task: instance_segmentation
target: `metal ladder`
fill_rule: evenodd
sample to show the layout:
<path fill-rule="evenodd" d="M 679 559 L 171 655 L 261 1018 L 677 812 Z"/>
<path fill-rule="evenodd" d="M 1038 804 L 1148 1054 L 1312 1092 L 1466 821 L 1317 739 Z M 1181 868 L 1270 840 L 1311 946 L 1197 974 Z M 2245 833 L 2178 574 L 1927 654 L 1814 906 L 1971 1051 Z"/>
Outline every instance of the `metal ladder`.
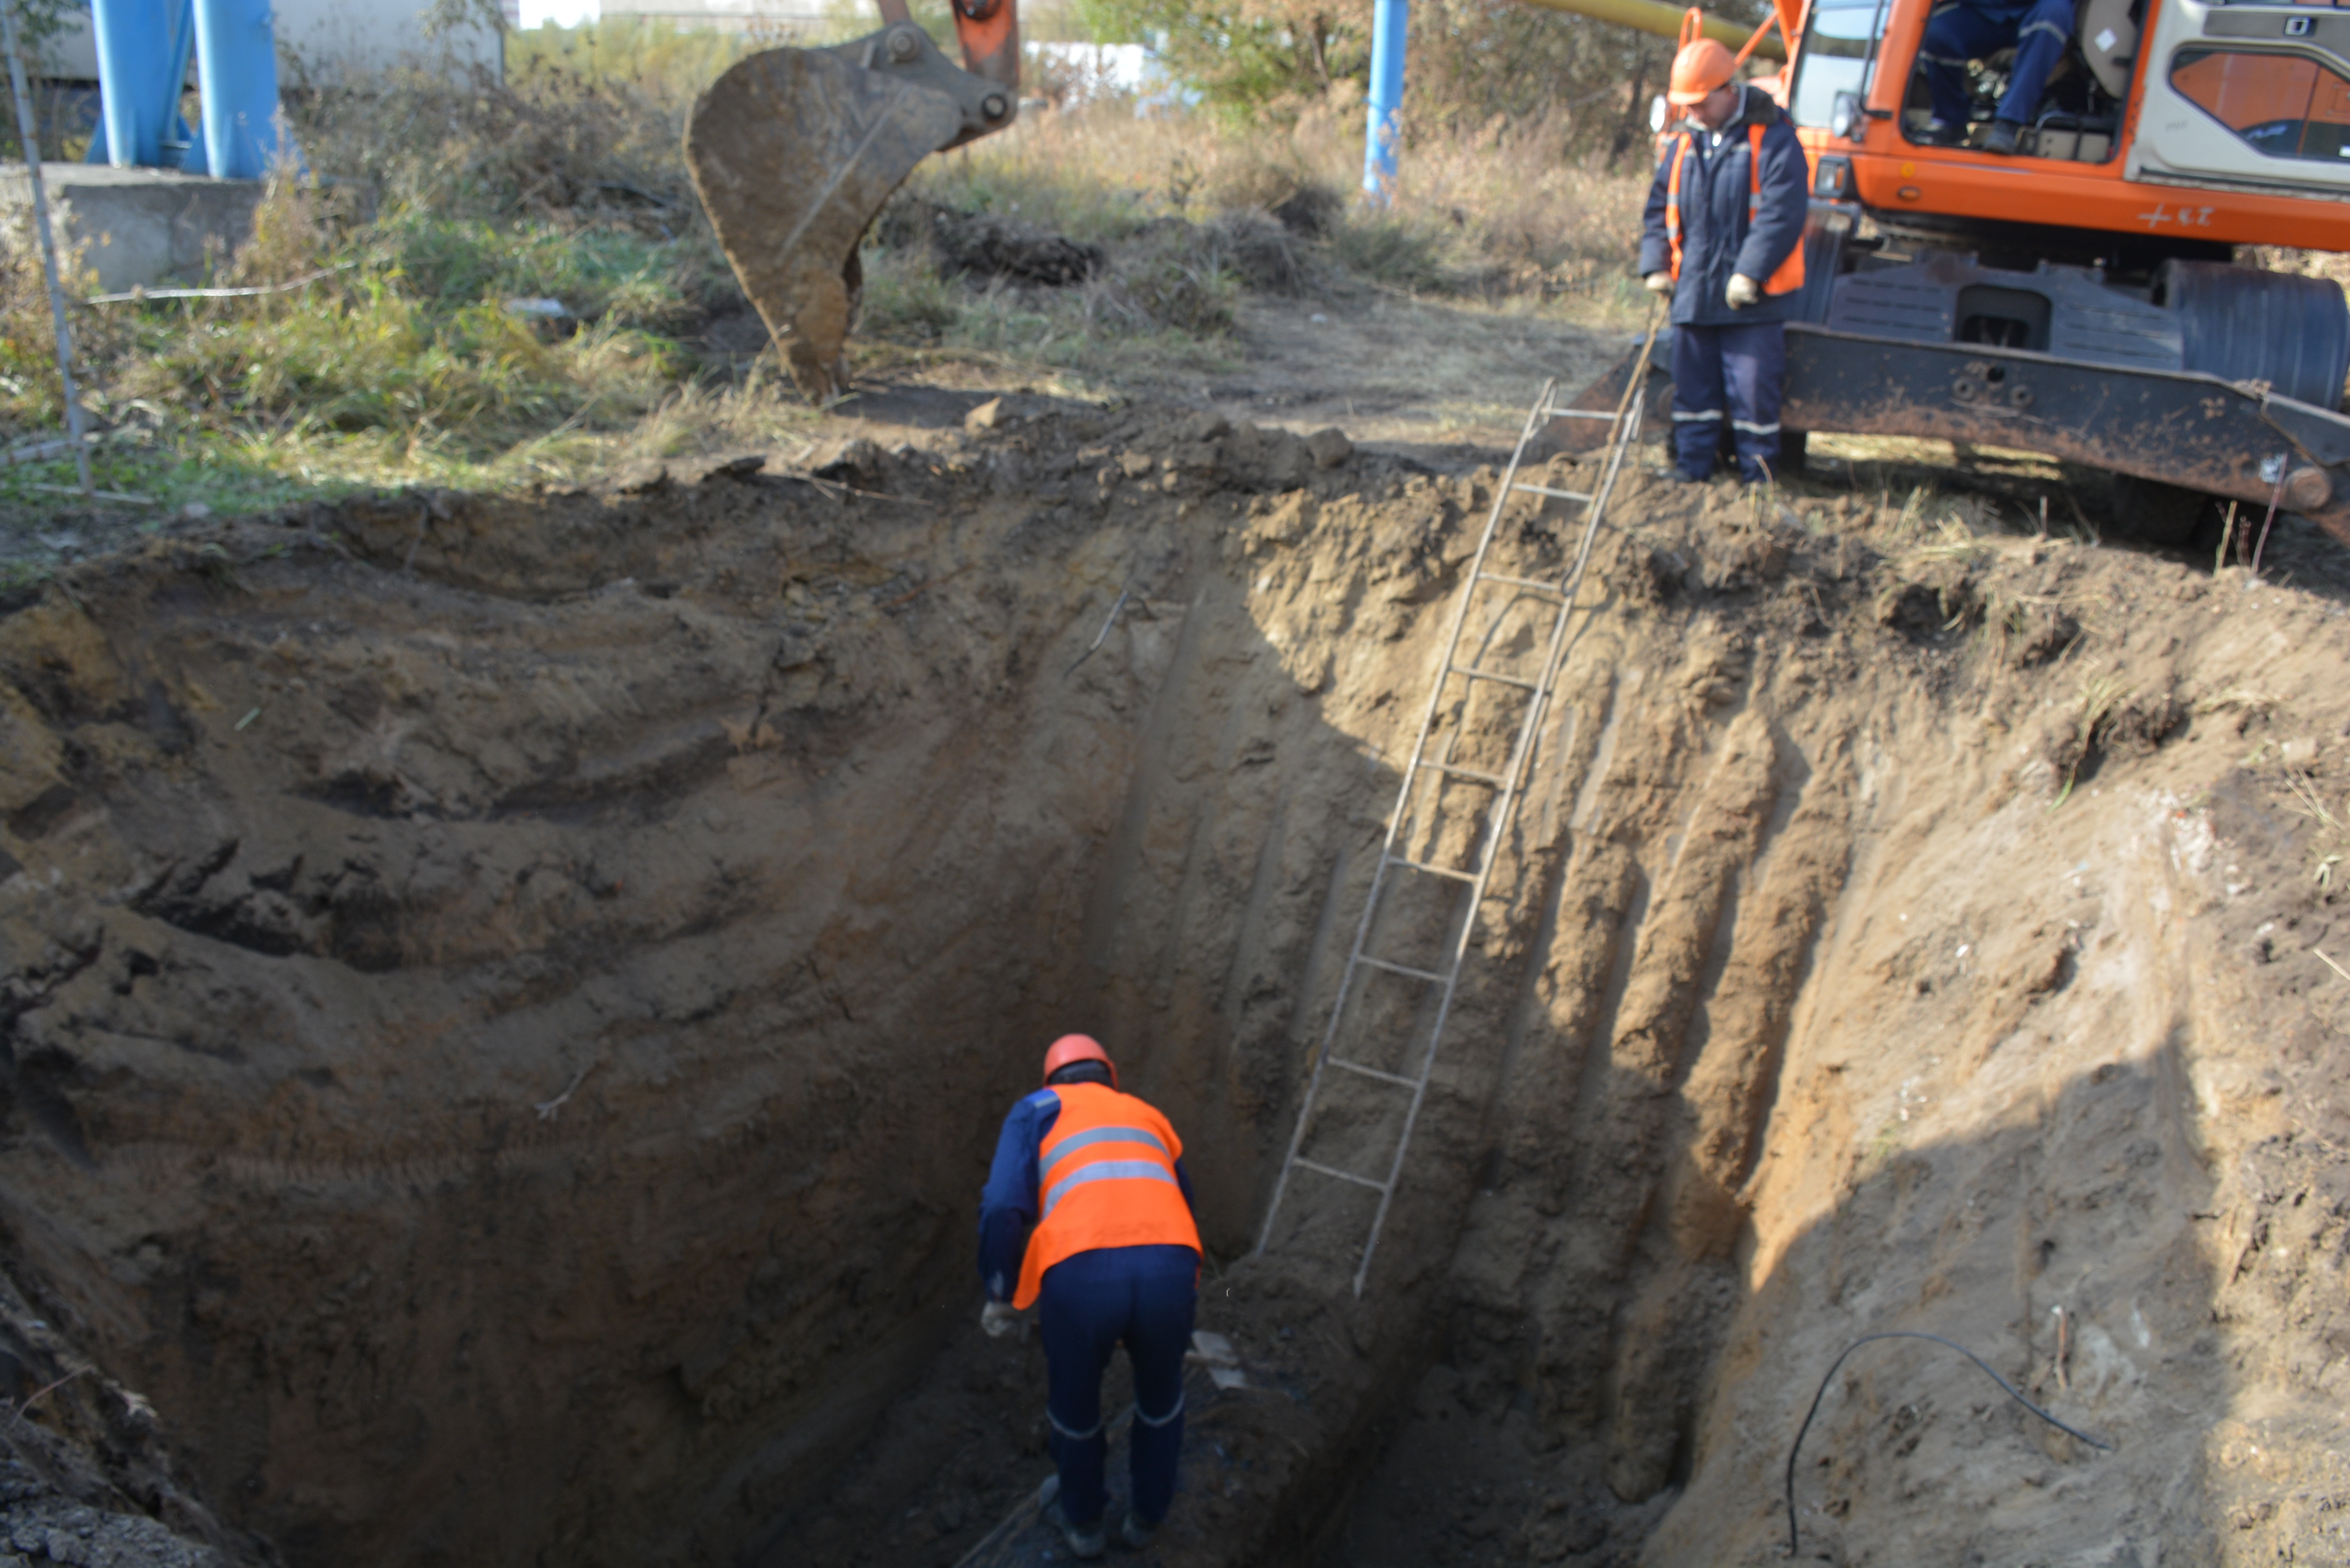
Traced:
<path fill-rule="evenodd" d="M 1646 377 L 1657 332 L 1653 324 L 1613 413 L 1555 407 L 1556 379 L 1546 381 L 1531 410 L 1497 491 L 1446 636 L 1443 653 L 1391 813 L 1370 889 L 1257 1245 L 1257 1255 L 1269 1250 L 1293 1174 L 1299 1169 L 1378 1191 L 1379 1203 L 1352 1282 L 1355 1295 L 1361 1295 L 1425 1096 L 1483 898 L 1555 680 L 1570 620 L 1593 547 L 1626 456 L 1638 442 Z M 1376 1178 L 1305 1158 L 1301 1152 L 1333 1067 L 1409 1095 L 1409 1106 L 1384 1176 Z M 1392 974 L 1438 988 L 1438 1001 L 1415 1073 L 1396 1073 L 1339 1054 L 1336 1048 L 1365 970 Z M 1366 950 L 1399 870 L 1467 885 L 1468 898 L 1440 968 L 1420 968 L 1375 956 Z M 1461 644 L 1476 595 L 1490 585 L 1553 600 L 1548 640 L 1538 676 L 1532 680 L 1460 662 Z M 1526 699 L 1506 767 L 1501 773 L 1467 768 L 1428 756 L 1430 740 L 1455 680 L 1518 690 Z M 1585 507 L 1584 531 L 1568 568 L 1556 582 L 1492 573 L 1485 566 L 1506 505 L 1517 494 L 1566 501 Z M 1425 774 L 1440 780 L 1425 834 L 1431 846 L 1440 841 L 1441 780 L 1465 780 L 1496 791 L 1470 866 L 1455 867 L 1411 858 L 1398 850 Z M 1588 494 L 1522 482 L 1518 478 L 1526 447 L 1552 418 L 1606 420 L 1611 432 L 1597 487 Z"/>

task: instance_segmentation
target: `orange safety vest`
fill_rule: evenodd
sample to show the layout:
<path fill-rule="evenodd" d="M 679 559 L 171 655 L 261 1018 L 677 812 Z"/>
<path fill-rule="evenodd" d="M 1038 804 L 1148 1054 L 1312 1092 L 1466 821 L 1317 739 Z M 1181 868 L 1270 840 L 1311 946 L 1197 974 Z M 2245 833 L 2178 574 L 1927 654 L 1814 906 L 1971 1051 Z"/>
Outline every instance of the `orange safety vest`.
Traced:
<path fill-rule="evenodd" d="M 1201 1251 L 1197 1228 L 1174 1170 L 1182 1146 L 1165 1117 L 1147 1102 L 1096 1083 L 1052 1087 L 1060 1101 L 1060 1113 L 1039 1149 L 1038 1222 L 1029 1239 L 1013 1305 L 1023 1310 L 1034 1303 L 1047 1269 L 1078 1252 L 1118 1247 L 1173 1244 Z"/>
<path fill-rule="evenodd" d="M 1670 275 L 1677 281 L 1680 274 L 1683 248 L 1680 234 L 1679 198 L 1683 161 L 1693 146 L 1693 133 L 1682 130 L 1673 153 L 1669 176 L 1666 223 L 1670 254 Z M 1762 286 L 1765 296 L 1777 296 L 1802 288 L 1805 280 L 1803 241 L 1800 236 L 1785 260 Z M 1760 158 L 1766 127 L 1760 124 L 1750 124 L 1750 225 L 1759 218 Z"/>

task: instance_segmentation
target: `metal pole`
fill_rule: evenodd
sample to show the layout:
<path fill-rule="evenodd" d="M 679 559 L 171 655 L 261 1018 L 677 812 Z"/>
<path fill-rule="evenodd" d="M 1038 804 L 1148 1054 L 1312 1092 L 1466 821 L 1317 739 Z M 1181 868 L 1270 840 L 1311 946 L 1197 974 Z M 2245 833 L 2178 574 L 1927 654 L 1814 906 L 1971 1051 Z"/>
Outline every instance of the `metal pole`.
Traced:
<path fill-rule="evenodd" d="M 74 452 L 79 483 L 86 501 L 96 504 L 84 428 L 84 419 L 73 374 L 71 336 L 57 258 L 41 161 L 14 16 L 14 0 L 0 0 L 0 42 L 5 42 L 16 115 L 32 195 L 38 240 L 53 317 L 57 358 L 68 433 Z"/>
<path fill-rule="evenodd" d="M 1409 28 L 1409 0 L 1374 0 L 1374 30 L 1367 117 L 1364 187 L 1374 202 L 1383 205 L 1388 202 L 1397 173 L 1398 116 L 1404 90 L 1406 47 Z"/>
<path fill-rule="evenodd" d="M 214 178 L 252 180 L 265 177 L 277 149 L 278 86 L 270 0 L 194 0 L 194 24 L 202 91 L 202 140 L 206 150 L 208 172 Z"/>

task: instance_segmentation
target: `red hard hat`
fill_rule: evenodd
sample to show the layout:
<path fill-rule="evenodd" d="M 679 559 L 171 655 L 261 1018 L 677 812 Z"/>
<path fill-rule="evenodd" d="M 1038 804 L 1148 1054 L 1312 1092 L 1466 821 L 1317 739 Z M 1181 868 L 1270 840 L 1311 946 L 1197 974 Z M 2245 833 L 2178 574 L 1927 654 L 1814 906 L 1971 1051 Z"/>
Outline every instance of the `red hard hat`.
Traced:
<path fill-rule="evenodd" d="M 1089 1035 L 1073 1033 L 1060 1037 L 1048 1048 L 1044 1064 L 1044 1080 L 1048 1086 L 1054 1075 L 1061 1069 L 1080 1061 L 1099 1061 L 1110 1071 L 1112 1088 L 1118 1087 L 1117 1071 L 1113 1062 L 1099 1043 Z"/>

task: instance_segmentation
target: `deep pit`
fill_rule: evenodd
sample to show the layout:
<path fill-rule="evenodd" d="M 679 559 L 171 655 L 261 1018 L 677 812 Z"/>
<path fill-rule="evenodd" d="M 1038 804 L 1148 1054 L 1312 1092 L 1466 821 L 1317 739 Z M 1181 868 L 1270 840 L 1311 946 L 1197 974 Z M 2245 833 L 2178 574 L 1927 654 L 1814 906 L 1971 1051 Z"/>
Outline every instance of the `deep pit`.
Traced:
<path fill-rule="evenodd" d="M 149 1516 L 229 1559 L 309 1563 L 960 1563 L 1045 1472 L 1039 1352 L 976 1334 L 972 1214 L 998 1119 L 1055 1033 L 1096 1032 L 1188 1140 L 1210 1249 L 1201 1324 L 1235 1340 L 1249 1386 L 1196 1383 L 1184 1496 L 1149 1560 L 1171 1564 L 1762 1563 L 1784 1551 L 1778 1467 L 1828 1362 L 1859 1334 L 1914 1328 L 1958 1339 L 2116 1452 L 2051 1436 L 1957 1358 L 1870 1346 L 1832 1386 L 1797 1476 L 1804 1549 L 1841 1563 L 2329 1561 L 2350 1554 L 2347 977 L 2344 905 L 2346 571 L 2304 537 L 2288 587 L 2089 543 L 1939 531 L 1890 500 L 1627 485 L 1506 845 L 1404 1189 L 1360 1302 L 1346 1289 L 1364 1216 L 1351 1195 L 1308 1186 L 1266 1257 L 1250 1253 L 1492 478 L 1175 412 L 1036 413 L 890 452 L 855 442 L 810 479 L 725 463 L 540 497 L 404 496 L 178 534 L 74 569 L 0 617 L 0 1214 L 14 1293 L 0 1299 L 17 1520 L 74 1501 Z M 1554 571 L 1574 541 L 1555 506 L 1505 529 L 1504 570 Z M 1490 766 L 1511 715 L 1486 701 L 1447 715 L 1443 754 Z M 1494 668 L 1533 657 L 1528 606 L 1492 600 L 1471 632 Z M 1368 1096 L 1331 1120 L 1332 1158 L 1393 1111 Z M 1456 784 L 1430 853 L 1457 852 L 1476 806 Z M 1433 903 L 1381 934 L 1404 947 L 1442 935 Z M 1392 1026 L 1414 1002 L 1375 990 L 1366 1017 Z M 971 1561 L 1039 1561 L 1016 1533 Z"/>

